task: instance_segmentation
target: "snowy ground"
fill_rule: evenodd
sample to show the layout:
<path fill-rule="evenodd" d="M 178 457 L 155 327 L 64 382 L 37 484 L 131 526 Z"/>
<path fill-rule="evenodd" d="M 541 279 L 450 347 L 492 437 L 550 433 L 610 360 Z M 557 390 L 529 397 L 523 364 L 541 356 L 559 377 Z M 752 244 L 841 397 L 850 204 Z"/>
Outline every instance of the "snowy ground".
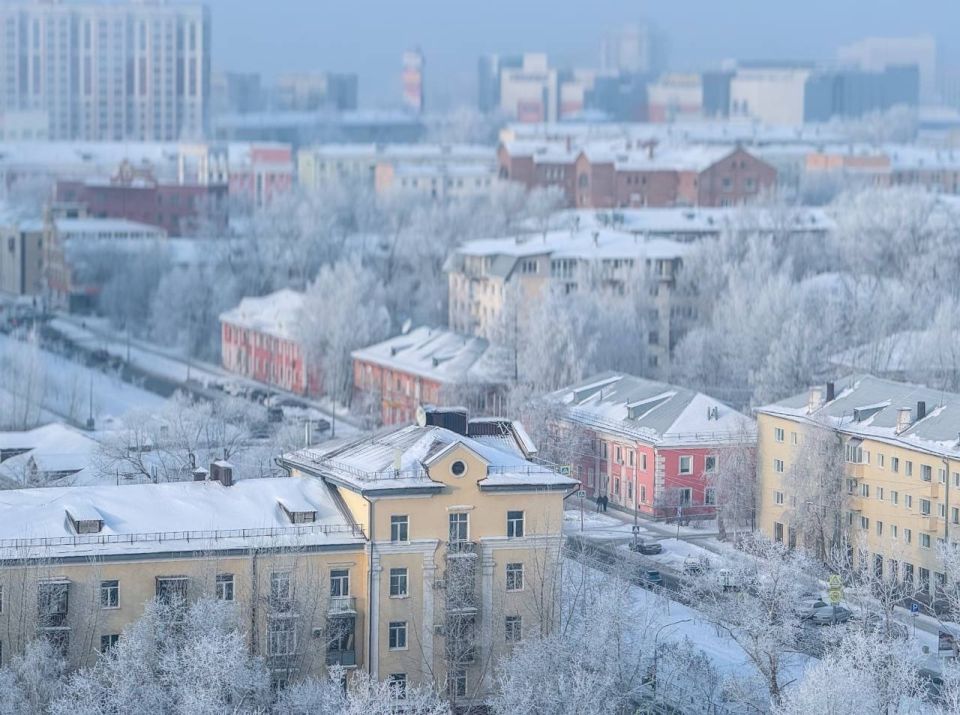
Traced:
<path fill-rule="evenodd" d="M 43 350 L 39 350 L 45 374 L 45 387 L 42 400 L 43 417 L 51 419 L 62 419 L 77 425 L 83 425 L 92 410 L 97 428 L 102 428 L 115 422 L 133 409 L 157 409 L 165 402 L 164 398 L 123 381 L 117 375 L 103 372 L 72 361 L 62 356 Z M 14 338 L 0 334 L 0 351 L 6 350 Z"/>

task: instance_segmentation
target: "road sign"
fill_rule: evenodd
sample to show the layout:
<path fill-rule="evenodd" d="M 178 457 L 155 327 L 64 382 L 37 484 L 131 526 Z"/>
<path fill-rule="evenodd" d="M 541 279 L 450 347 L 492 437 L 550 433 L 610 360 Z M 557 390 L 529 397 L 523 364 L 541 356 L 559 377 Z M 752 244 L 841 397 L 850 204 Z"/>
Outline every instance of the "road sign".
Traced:
<path fill-rule="evenodd" d="M 585 490 L 579 490 L 577 494 L 577 495 L 580 499 L 584 498 L 588 495 L 587 494 Z"/>
<path fill-rule="evenodd" d="M 841 602 L 842 598 L 842 589 L 836 588 L 838 589 L 830 588 L 828 594 L 831 605 L 837 605 Z"/>
<path fill-rule="evenodd" d="M 561 465 L 559 468 L 559 473 L 564 476 L 570 476 L 571 472 L 571 465 Z"/>
<path fill-rule="evenodd" d="M 828 581 L 830 589 L 838 589 L 842 588 L 842 580 L 840 576 L 836 574 L 832 574 Z"/>
<path fill-rule="evenodd" d="M 919 614 L 920 608 L 920 604 L 915 601 L 911 603 L 910 609 L 912 614 L 917 615 Z"/>

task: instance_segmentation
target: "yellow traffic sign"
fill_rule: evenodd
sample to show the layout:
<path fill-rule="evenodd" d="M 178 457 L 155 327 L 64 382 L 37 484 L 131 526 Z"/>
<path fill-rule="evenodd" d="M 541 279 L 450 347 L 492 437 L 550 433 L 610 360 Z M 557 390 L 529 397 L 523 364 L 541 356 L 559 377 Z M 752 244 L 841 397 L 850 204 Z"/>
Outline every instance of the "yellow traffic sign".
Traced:
<path fill-rule="evenodd" d="M 842 589 L 836 588 L 831 588 L 828 593 L 831 605 L 837 605 L 841 602 L 842 598 Z"/>
<path fill-rule="evenodd" d="M 836 574 L 832 574 L 828 581 L 830 589 L 838 589 L 842 588 L 842 580 L 840 576 Z"/>

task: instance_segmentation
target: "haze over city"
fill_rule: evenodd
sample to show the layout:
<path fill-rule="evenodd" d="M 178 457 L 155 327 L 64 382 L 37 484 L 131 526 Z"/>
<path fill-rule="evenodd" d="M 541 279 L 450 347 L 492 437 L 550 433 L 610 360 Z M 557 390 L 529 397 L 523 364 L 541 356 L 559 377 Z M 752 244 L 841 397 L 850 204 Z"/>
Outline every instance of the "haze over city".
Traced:
<path fill-rule="evenodd" d="M 528 2 L 213 0 L 0 0 L 0 715 L 811 715 L 960 714 L 960 173 L 960 6 L 957 2 L 532 0 Z"/>

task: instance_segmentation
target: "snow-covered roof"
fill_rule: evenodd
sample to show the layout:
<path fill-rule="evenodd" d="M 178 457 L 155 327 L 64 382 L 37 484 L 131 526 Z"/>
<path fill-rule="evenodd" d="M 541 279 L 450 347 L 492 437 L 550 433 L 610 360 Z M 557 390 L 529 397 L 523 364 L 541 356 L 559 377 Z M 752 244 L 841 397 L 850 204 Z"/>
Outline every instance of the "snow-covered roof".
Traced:
<path fill-rule="evenodd" d="M 314 145 L 300 150 L 314 155 L 317 159 L 353 159 L 377 161 L 403 161 L 408 162 L 431 161 L 462 161 L 469 160 L 495 162 L 495 151 L 493 147 L 485 145 L 461 144 L 429 144 L 425 143 L 405 144 L 345 143 L 328 143 Z"/>
<path fill-rule="evenodd" d="M 831 426 L 847 434 L 870 438 L 953 458 L 960 457 L 960 395 L 921 385 L 884 379 L 866 374 L 856 374 L 834 382 L 834 400 L 825 401 L 826 391 L 820 387 L 823 403 L 810 412 L 810 392 L 804 392 L 758 409 L 759 413 L 788 417 L 812 423 Z M 898 412 L 905 408 L 910 410 L 910 424 L 898 433 Z M 924 402 L 926 417 L 917 420 L 919 402 Z"/>
<path fill-rule="evenodd" d="M 551 398 L 565 407 L 568 419 L 590 427 L 628 436 L 656 445 L 709 445 L 741 440 L 754 434 L 755 424 L 746 416 L 712 397 L 681 387 L 611 371 L 596 375 L 579 383 L 552 393 Z"/>
<path fill-rule="evenodd" d="M 398 491 L 433 493 L 443 488 L 442 483 L 431 479 L 427 464 L 441 452 L 460 444 L 474 452 L 487 463 L 487 474 L 476 482 L 481 487 L 522 489 L 528 487 L 572 488 L 577 482 L 556 472 L 549 467 L 529 461 L 512 450 L 503 450 L 497 445 L 479 441 L 442 427 L 410 425 L 382 434 L 367 437 L 333 449 L 304 449 L 284 456 L 283 461 L 290 467 L 318 476 L 361 493 L 388 493 Z"/>
<path fill-rule="evenodd" d="M 52 474 L 69 472 L 69 482 L 73 484 L 96 483 L 97 472 L 92 463 L 98 444 L 95 440 L 73 428 L 59 423 L 51 423 L 31 430 L 4 432 L 0 433 L 0 452 L 15 454 L 0 463 L 0 477 L 13 486 L 22 486 L 33 470 Z"/>
<path fill-rule="evenodd" d="M 554 223 L 559 226 L 576 225 L 583 229 L 598 227 L 611 227 L 617 230 L 649 236 L 660 236 L 685 241 L 705 236 L 716 236 L 726 229 L 757 232 L 786 230 L 795 233 L 826 232 L 836 227 L 833 220 L 823 209 L 802 207 L 775 210 L 760 207 L 740 206 L 736 207 L 700 208 L 574 209 L 558 212 Z"/>
<path fill-rule="evenodd" d="M 909 145 L 888 145 L 883 148 L 890 160 L 891 170 L 896 171 L 960 171 L 960 151 L 947 150 Z"/>
<path fill-rule="evenodd" d="M 510 238 L 491 238 L 472 240 L 461 245 L 451 259 L 455 261 L 467 256 L 480 256 L 494 259 L 490 273 L 508 277 L 520 258 L 547 255 L 551 257 L 589 261 L 594 260 L 636 259 L 649 260 L 671 260 L 688 255 L 693 249 L 690 245 L 664 238 L 649 238 L 625 231 L 598 228 L 588 229 L 553 230 L 542 233 L 529 233 Z"/>
<path fill-rule="evenodd" d="M 294 546 L 302 547 L 364 543 L 362 532 L 354 528 L 337 506 L 326 485 L 315 479 L 285 478 L 247 479 L 226 487 L 215 481 L 112 486 L 74 487 L 8 490 L 0 492 L 0 558 L 44 557 L 49 558 L 129 556 L 174 551 L 218 551 L 249 547 Z M 76 535 L 65 516 L 67 508 L 74 514 L 97 513 L 103 524 L 100 533 Z M 317 514 L 315 523 L 293 525 L 280 506 L 281 501 L 300 506 L 307 505 Z"/>
<path fill-rule="evenodd" d="M 238 306 L 221 314 L 219 318 L 221 322 L 286 339 L 295 339 L 299 337 L 297 330 L 303 305 L 304 294 L 290 289 L 282 289 L 264 296 L 243 298 Z"/>
<path fill-rule="evenodd" d="M 105 236 L 126 237 L 141 236 L 151 238 L 161 238 L 167 235 L 163 228 L 124 219 L 106 218 L 61 218 L 54 221 L 58 233 L 67 237 L 94 236 Z"/>
<path fill-rule="evenodd" d="M 507 382 L 510 378 L 512 365 L 503 349 L 492 345 L 486 339 L 462 335 L 445 329 L 423 326 L 376 344 L 354 351 L 351 355 L 353 359 L 374 364 L 442 383 L 451 384 L 477 383 L 482 384 L 498 384 Z"/>

